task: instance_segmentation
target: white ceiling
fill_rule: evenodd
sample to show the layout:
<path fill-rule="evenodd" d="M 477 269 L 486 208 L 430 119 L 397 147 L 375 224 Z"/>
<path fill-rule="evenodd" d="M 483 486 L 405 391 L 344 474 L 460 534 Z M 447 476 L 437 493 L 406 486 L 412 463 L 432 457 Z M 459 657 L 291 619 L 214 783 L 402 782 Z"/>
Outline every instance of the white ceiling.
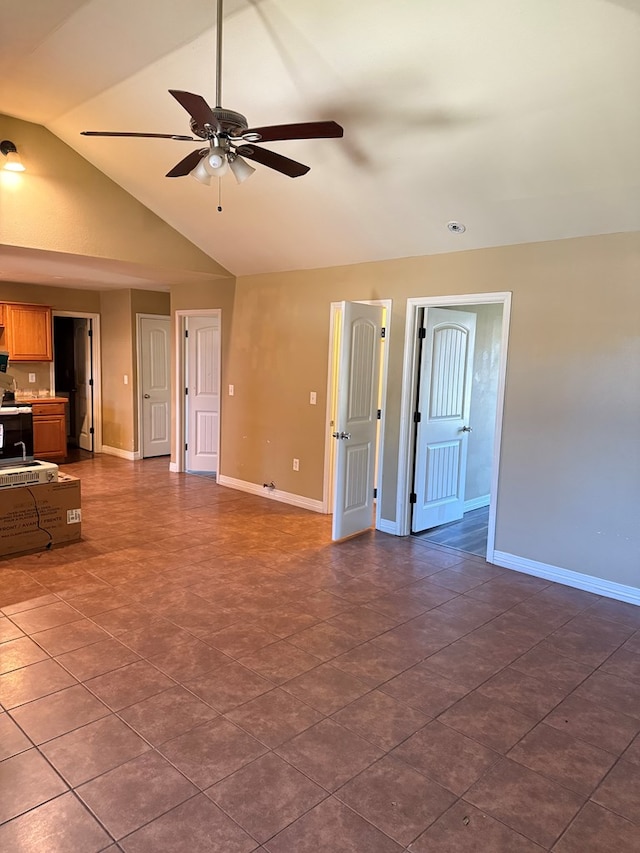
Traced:
<path fill-rule="evenodd" d="M 167 92 L 170 87 L 200 93 L 213 105 L 215 98 L 215 0 L 31 0 L 3 4 L 0 34 L 0 112 L 41 123 L 226 268 L 236 275 L 342 264 L 490 246 L 640 229 L 640 0 L 268 0 L 229 0 L 225 3 L 223 105 L 247 115 L 250 126 L 334 117 L 345 127 L 345 139 L 280 142 L 266 146 L 311 165 L 310 174 L 293 180 L 263 167 L 241 187 L 229 176 L 222 180 L 223 213 L 217 213 L 218 192 L 189 178 L 167 179 L 163 175 L 196 145 L 168 140 L 83 138 L 83 129 L 188 133 L 188 116 Z M 454 218 L 467 224 L 465 235 L 450 234 L 445 224 Z"/>

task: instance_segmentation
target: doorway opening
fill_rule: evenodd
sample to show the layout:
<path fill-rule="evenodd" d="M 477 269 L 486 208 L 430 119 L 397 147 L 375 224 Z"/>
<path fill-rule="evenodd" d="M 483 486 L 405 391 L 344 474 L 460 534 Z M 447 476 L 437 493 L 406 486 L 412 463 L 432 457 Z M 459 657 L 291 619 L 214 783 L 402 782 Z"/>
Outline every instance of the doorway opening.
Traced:
<path fill-rule="evenodd" d="M 67 446 L 70 451 L 100 452 L 102 444 L 101 439 L 100 329 L 99 315 L 86 313 L 53 311 L 53 354 L 51 387 L 55 394 L 68 400 L 66 410 Z"/>
<path fill-rule="evenodd" d="M 323 512 L 333 515 L 333 540 L 356 535 L 373 526 L 380 530 L 381 518 L 381 479 L 383 455 L 390 324 L 392 299 L 331 303 L 328 370 L 323 499 Z M 357 306 L 369 306 L 377 311 L 377 317 L 359 317 Z M 346 330 L 345 313 L 355 322 L 350 333 Z M 369 340 L 369 332 L 377 328 L 373 339 Z"/>
<path fill-rule="evenodd" d="M 415 534 L 431 542 L 485 557 L 489 563 L 493 560 L 501 432 L 510 309 L 510 292 L 408 300 L 401 430 L 401 459 L 398 499 L 398 518 L 402 520 L 402 534 Z"/>

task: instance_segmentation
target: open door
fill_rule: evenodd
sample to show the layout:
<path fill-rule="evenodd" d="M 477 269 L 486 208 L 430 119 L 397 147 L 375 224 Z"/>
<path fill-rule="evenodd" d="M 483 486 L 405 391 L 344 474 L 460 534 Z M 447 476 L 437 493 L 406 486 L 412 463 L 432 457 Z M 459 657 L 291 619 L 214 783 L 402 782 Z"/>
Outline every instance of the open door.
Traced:
<path fill-rule="evenodd" d="M 344 302 L 342 306 L 342 325 L 339 349 L 339 381 L 337 391 L 337 414 L 333 436 L 336 442 L 332 539 L 336 541 L 363 532 L 372 526 L 374 517 L 374 494 L 380 359 L 380 343 L 383 309 L 378 306 Z"/>
<path fill-rule="evenodd" d="M 74 334 L 75 386 L 71 399 L 75 408 L 73 423 L 75 424 L 75 434 L 79 447 L 87 451 L 94 451 L 93 408 L 93 379 L 91 338 L 92 334 L 92 320 L 88 318 L 73 318 Z"/>
<path fill-rule="evenodd" d="M 462 518 L 464 511 L 465 482 L 468 438 L 471 428 L 469 421 L 476 322 L 476 314 L 451 309 L 430 307 L 427 311 L 425 330 L 422 334 L 416 415 L 414 486 L 415 500 L 412 519 L 412 532 L 418 532 Z"/>

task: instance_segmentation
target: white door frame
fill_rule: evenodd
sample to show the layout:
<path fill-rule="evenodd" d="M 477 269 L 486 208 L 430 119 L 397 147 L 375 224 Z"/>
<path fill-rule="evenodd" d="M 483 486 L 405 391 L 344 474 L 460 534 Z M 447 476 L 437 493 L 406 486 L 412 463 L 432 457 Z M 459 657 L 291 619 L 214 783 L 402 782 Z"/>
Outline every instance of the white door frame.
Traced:
<path fill-rule="evenodd" d="M 336 346 L 342 302 L 331 302 L 330 307 L 330 322 L 327 395 L 325 426 L 325 441 L 322 512 L 327 515 L 333 513 L 333 478 L 335 455 L 335 441 L 332 437 L 332 420 L 335 414 L 338 372 L 338 363 Z M 385 342 L 382 348 L 382 355 L 380 364 L 381 386 L 381 417 L 379 425 L 377 448 L 376 477 L 375 487 L 377 491 L 375 521 L 375 528 L 380 530 L 382 498 L 382 480 L 387 390 L 387 383 L 389 356 L 389 344 L 392 309 L 392 299 L 381 299 L 379 300 L 346 300 L 371 305 L 377 305 L 385 309 Z"/>
<path fill-rule="evenodd" d="M 489 304 L 502 304 L 503 308 L 499 372 L 492 468 L 486 560 L 493 563 L 495 544 L 495 534 L 501 441 L 511 303 L 511 292 L 495 292 L 449 296 L 408 298 L 407 303 L 403 372 L 396 516 L 399 535 L 409 535 L 411 518 L 409 498 L 413 460 L 413 413 L 415 409 L 417 388 L 418 348 L 417 327 L 420 308 Z"/>
<path fill-rule="evenodd" d="M 67 317 L 92 320 L 92 368 L 93 390 L 93 426 L 94 430 L 93 453 L 102 453 L 102 393 L 101 370 L 101 341 L 100 314 L 90 312 L 53 310 L 52 317 Z M 55 394 L 55 354 L 50 366 L 50 381 L 51 389 Z"/>
<path fill-rule="evenodd" d="M 219 322 L 220 334 L 219 338 L 220 356 L 222 355 L 222 309 L 190 309 L 175 311 L 175 351 L 176 357 L 175 408 L 175 424 L 174 461 L 170 465 L 170 470 L 176 472 L 186 472 L 185 438 L 186 434 L 185 426 L 186 422 L 185 390 L 187 386 L 186 365 L 186 342 L 185 333 L 188 317 L 217 317 Z M 219 433 L 218 468 L 221 469 L 222 423 L 222 386 L 220 386 L 220 429 Z M 220 477 L 220 469 L 216 473 L 216 483 Z M 220 369 L 222 372 L 222 362 L 220 357 Z"/>
<path fill-rule="evenodd" d="M 144 458 L 143 439 L 143 392 L 141 379 L 142 373 L 141 321 L 144 319 L 150 319 L 154 320 L 163 319 L 171 319 L 170 315 L 145 313 L 136 313 L 136 373 L 137 395 L 137 446 L 139 450 L 140 458 Z"/>

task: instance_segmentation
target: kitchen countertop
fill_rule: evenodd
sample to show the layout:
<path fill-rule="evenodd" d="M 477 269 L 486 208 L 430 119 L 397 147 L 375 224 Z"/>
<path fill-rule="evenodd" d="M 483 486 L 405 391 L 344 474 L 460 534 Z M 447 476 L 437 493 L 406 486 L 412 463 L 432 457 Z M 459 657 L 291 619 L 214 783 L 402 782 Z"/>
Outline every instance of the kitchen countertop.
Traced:
<path fill-rule="evenodd" d="M 16 405 L 23 403 L 27 403 L 32 404 L 36 403 L 40 404 L 55 403 L 69 403 L 68 398 L 62 397 L 57 397 L 21 397 L 16 399 Z"/>

